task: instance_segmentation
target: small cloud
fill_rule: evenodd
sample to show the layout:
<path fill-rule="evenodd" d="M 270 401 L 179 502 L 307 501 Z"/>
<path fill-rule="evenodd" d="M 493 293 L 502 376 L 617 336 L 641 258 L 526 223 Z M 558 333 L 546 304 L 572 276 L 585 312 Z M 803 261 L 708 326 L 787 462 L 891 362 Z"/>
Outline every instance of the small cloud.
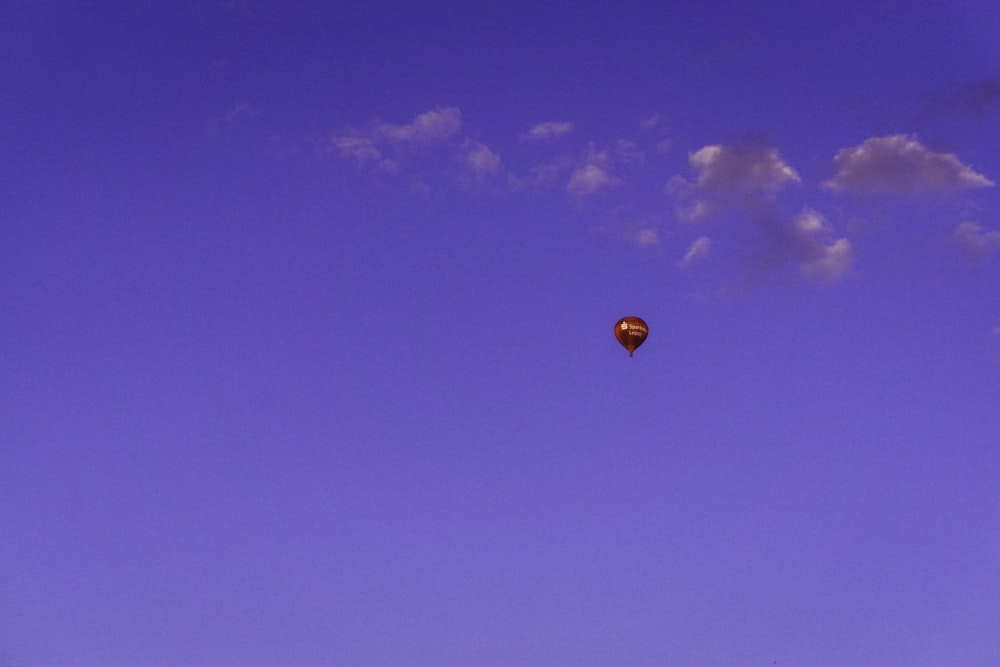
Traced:
<path fill-rule="evenodd" d="M 549 183 L 555 180 L 561 174 L 572 167 L 573 163 L 572 159 L 568 156 L 562 155 L 542 165 L 535 167 L 531 170 L 535 177 L 535 183 Z"/>
<path fill-rule="evenodd" d="M 672 141 L 669 139 L 664 139 L 657 143 L 655 149 L 656 153 L 661 154 L 667 153 L 672 147 Z"/>
<path fill-rule="evenodd" d="M 853 249 L 849 239 L 841 238 L 828 245 L 818 244 L 816 250 L 819 256 L 813 259 L 803 262 L 800 267 L 804 273 L 818 280 L 829 282 L 839 279 L 849 268 L 853 260 Z"/>
<path fill-rule="evenodd" d="M 984 231 L 981 225 L 973 222 L 963 222 L 954 230 L 954 237 L 969 257 L 974 258 L 979 258 L 989 254 L 994 251 L 1000 249 L 1000 231 Z"/>
<path fill-rule="evenodd" d="M 372 139 L 367 137 L 354 135 L 347 135 L 349 136 L 333 137 L 333 145 L 340 150 L 342 155 L 357 159 L 359 163 L 378 160 L 381 158 L 381 153 L 374 143 Z"/>
<path fill-rule="evenodd" d="M 657 113 L 650 116 L 641 120 L 640 121 L 640 125 L 643 129 L 648 130 L 652 129 L 656 127 L 660 124 L 661 120 L 661 115 Z"/>
<path fill-rule="evenodd" d="M 753 226 L 739 230 L 737 237 L 741 244 L 753 249 L 750 256 L 760 273 L 765 274 L 791 266 L 796 266 L 802 274 L 821 282 L 833 282 L 842 277 L 849 269 L 853 261 L 854 249 L 848 238 L 834 238 L 833 228 L 821 214 L 807 207 L 789 220 L 776 206 L 760 207 L 752 217 Z"/>
<path fill-rule="evenodd" d="M 550 141 L 572 132 L 575 126 L 570 122 L 544 122 L 535 125 L 529 129 L 524 138 L 531 140 L 539 140 Z"/>
<path fill-rule="evenodd" d="M 464 163 L 469 170 L 479 178 L 484 178 L 497 172 L 500 167 L 501 163 L 500 157 L 489 149 L 485 144 L 478 141 L 471 140 L 467 140 L 463 146 L 465 152 L 464 157 Z"/>
<path fill-rule="evenodd" d="M 791 228 L 795 242 L 792 247 L 800 262 L 800 269 L 806 274 L 815 279 L 826 282 L 831 282 L 840 278 L 849 268 L 853 259 L 853 248 L 847 237 L 829 241 L 830 229 L 822 215 L 810 209 L 806 209 L 792 220 Z"/>
<path fill-rule="evenodd" d="M 642 163 L 645 159 L 645 155 L 638 147 L 636 143 L 628 140 L 619 140 L 615 145 L 614 152 L 616 159 L 622 163 Z"/>
<path fill-rule="evenodd" d="M 915 138 L 904 135 L 867 138 L 861 145 L 839 150 L 833 160 L 838 170 L 835 177 L 823 183 L 824 187 L 835 192 L 915 194 L 926 192 L 945 192 L 994 186 L 994 183 L 958 160 L 954 154 L 930 151 Z"/>
<path fill-rule="evenodd" d="M 645 227 L 630 232 L 628 235 L 629 240 L 641 246 L 655 245 L 659 243 L 659 234 L 655 228 Z"/>
<path fill-rule="evenodd" d="M 595 164 L 587 164 L 576 169 L 571 174 L 566 188 L 569 193 L 576 196 L 587 196 L 603 188 L 615 186 L 620 183 L 620 179 L 616 178 L 603 168 Z"/>
<path fill-rule="evenodd" d="M 598 152 L 591 150 L 582 163 L 571 172 L 566 191 L 575 196 L 585 196 L 590 195 L 599 190 L 620 184 L 621 180 L 610 173 L 611 160 L 607 152 L 602 151 Z"/>
<path fill-rule="evenodd" d="M 692 243 L 679 264 L 683 269 L 706 258 L 710 253 L 712 246 L 712 240 L 706 236 L 701 236 Z"/>
<path fill-rule="evenodd" d="M 377 124 L 375 128 L 375 133 L 395 142 L 412 142 L 426 144 L 449 138 L 458 132 L 461 127 L 461 114 L 459 109 L 452 107 L 451 108 L 437 109 L 425 112 L 419 115 L 410 123 L 406 125 L 397 125 L 385 123 Z"/>

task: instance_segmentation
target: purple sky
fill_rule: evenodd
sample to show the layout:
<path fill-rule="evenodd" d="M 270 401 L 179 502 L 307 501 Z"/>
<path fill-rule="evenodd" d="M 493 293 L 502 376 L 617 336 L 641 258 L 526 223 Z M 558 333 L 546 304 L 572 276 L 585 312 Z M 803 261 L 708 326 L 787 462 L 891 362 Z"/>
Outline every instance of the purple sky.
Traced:
<path fill-rule="evenodd" d="M 809 665 L 990 666 L 1000 661 L 1000 29 L 996 1 L 602 2 L 85 2 L 11 0 L 0 26 L 0 665 L 20 666 L 491 665 Z M 651 335 L 630 360 L 611 329 L 626 314 L 646 319 Z"/>

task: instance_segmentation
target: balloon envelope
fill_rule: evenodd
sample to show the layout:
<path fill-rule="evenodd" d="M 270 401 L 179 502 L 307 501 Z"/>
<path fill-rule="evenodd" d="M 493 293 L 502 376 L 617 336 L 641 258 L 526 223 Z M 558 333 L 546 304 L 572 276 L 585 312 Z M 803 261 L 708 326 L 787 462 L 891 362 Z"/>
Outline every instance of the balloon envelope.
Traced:
<path fill-rule="evenodd" d="M 645 321 L 637 317 L 631 316 L 620 319 L 616 324 L 614 330 L 615 335 L 620 344 L 629 351 L 629 357 L 633 356 L 634 351 L 644 342 L 648 334 L 648 326 Z"/>

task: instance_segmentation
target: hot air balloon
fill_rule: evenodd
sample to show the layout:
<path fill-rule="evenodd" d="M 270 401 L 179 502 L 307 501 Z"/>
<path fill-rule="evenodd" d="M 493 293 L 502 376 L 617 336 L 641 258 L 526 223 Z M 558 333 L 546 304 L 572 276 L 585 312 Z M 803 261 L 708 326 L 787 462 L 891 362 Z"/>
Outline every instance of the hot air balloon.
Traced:
<path fill-rule="evenodd" d="M 648 334 L 648 326 L 645 321 L 638 317 L 624 317 L 617 322 L 614 329 L 615 336 L 622 346 L 628 350 L 630 358 L 634 352 L 645 340 Z"/>

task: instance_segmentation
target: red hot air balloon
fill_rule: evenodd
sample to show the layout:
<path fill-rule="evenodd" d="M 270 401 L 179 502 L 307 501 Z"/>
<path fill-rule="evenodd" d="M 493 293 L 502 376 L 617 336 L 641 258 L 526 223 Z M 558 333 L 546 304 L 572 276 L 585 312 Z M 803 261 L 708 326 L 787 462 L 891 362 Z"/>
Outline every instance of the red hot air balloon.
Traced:
<path fill-rule="evenodd" d="M 629 352 L 629 356 L 632 357 L 634 352 L 645 340 L 648 334 L 648 326 L 645 321 L 637 317 L 624 317 L 617 322 L 614 329 L 615 336 L 622 346 L 626 348 Z"/>

